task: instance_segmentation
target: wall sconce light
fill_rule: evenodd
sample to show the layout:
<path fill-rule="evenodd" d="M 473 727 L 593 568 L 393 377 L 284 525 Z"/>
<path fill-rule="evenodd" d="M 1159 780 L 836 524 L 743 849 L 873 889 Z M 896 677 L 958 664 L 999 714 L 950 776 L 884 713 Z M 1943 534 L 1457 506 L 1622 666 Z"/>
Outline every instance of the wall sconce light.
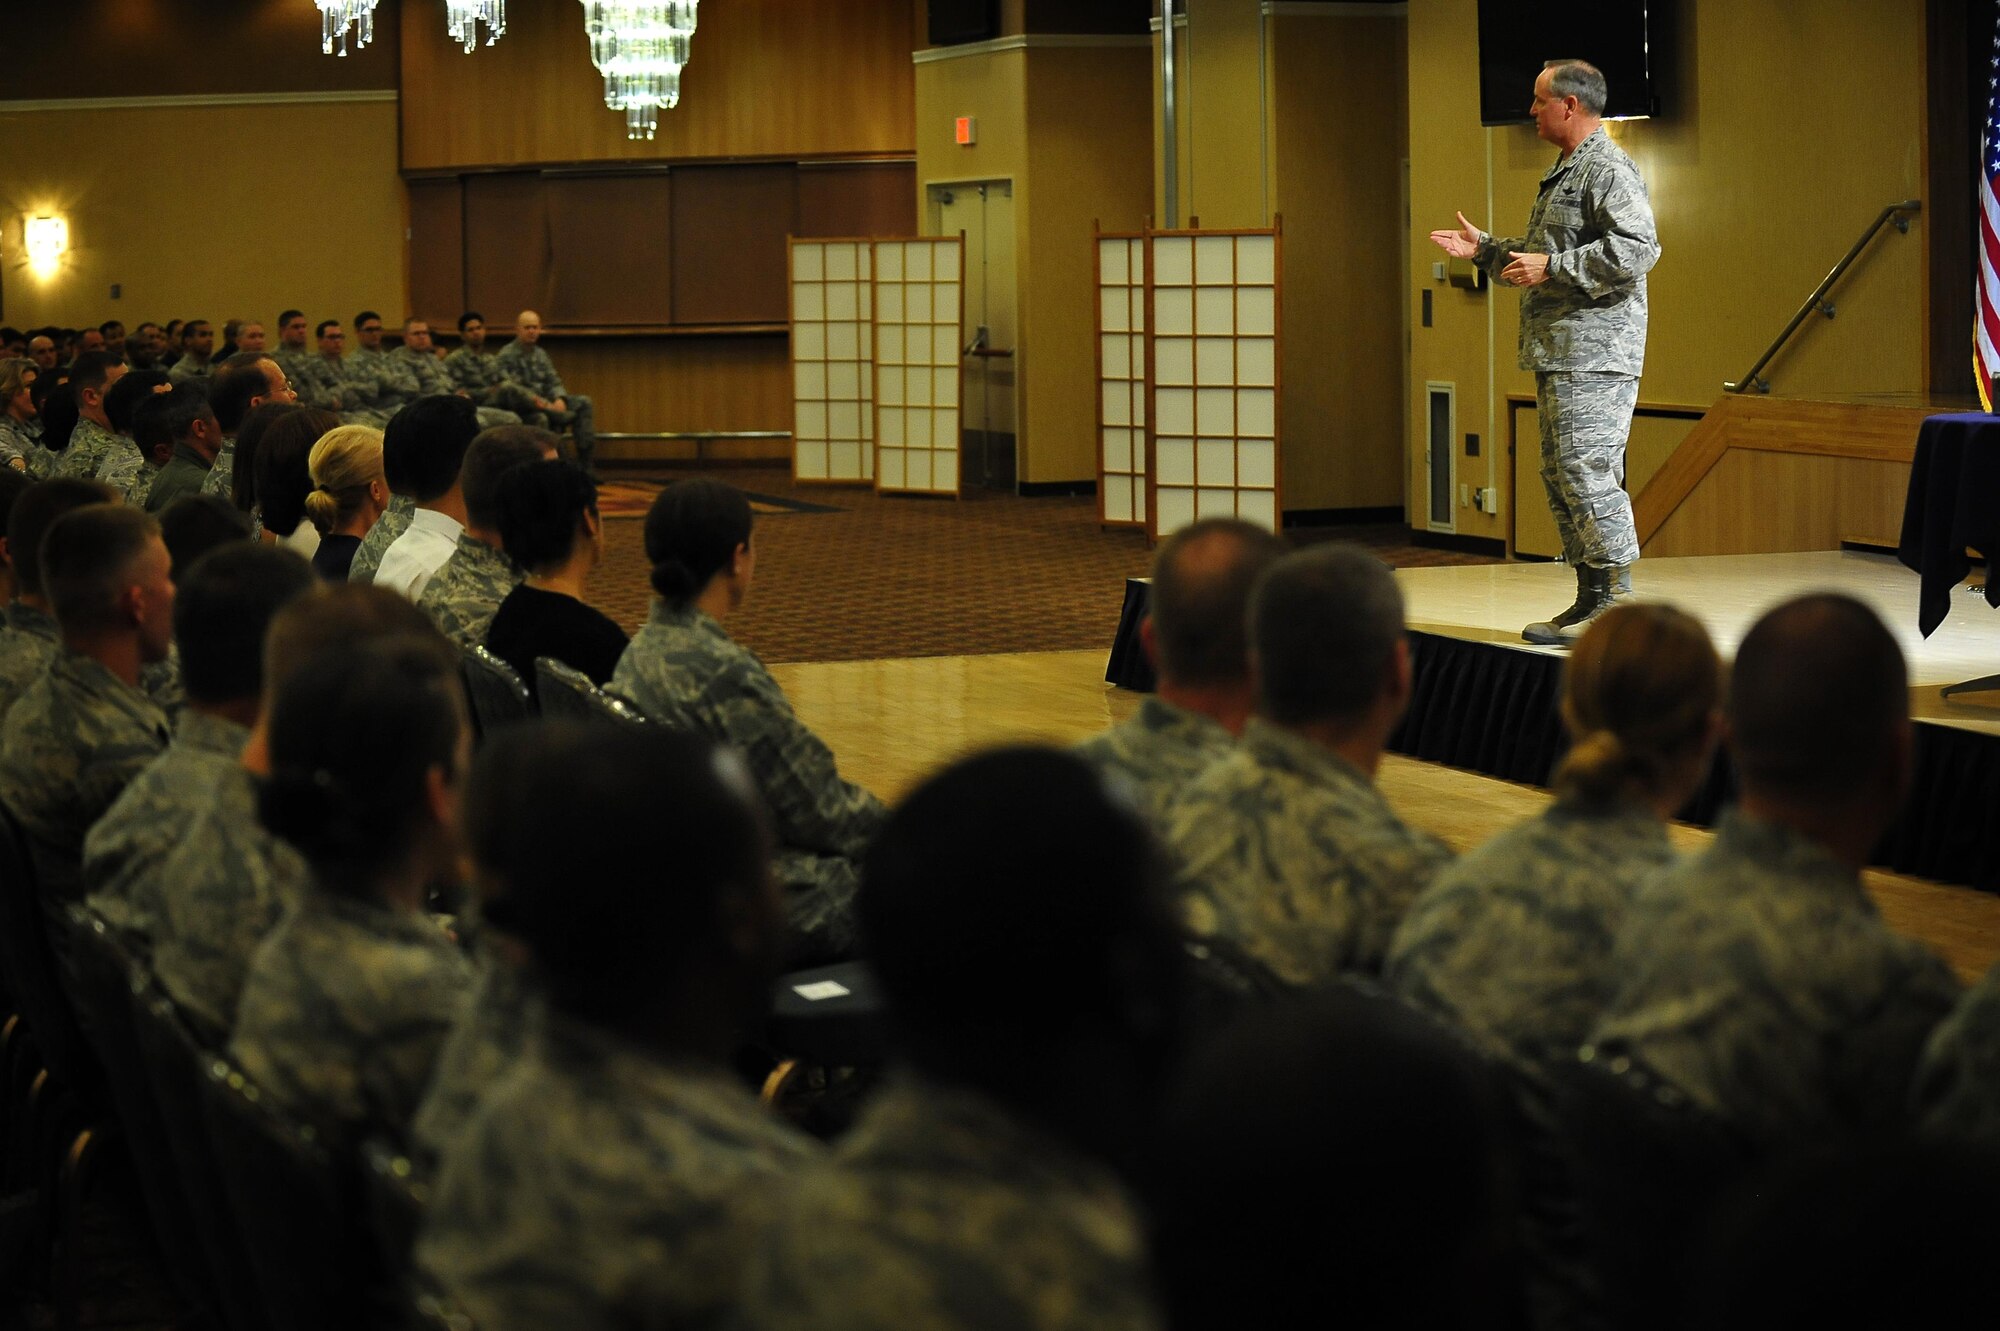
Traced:
<path fill-rule="evenodd" d="M 31 266 L 38 275 L 47 276 L 58 268 L 68 247 L 68 227 L 66 219 L 58 216 L 30 216 L 25 219 L 24 232 L 25 246 Z"/>

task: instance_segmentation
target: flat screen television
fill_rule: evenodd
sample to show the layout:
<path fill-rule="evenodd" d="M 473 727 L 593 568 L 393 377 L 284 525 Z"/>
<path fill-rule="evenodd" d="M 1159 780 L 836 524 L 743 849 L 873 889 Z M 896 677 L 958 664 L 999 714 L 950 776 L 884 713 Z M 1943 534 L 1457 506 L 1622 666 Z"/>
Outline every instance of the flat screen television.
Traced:
<path fill-rule="evenodd" d="M 1601 0 L 1566 8 L 1559 22 L 1552 22 L 1550 9 L 1538 0 L 1478 0 L 1481 124 L 1489 126 L 1532 122 L 1529 110 L 1535 81 L 1547 60 L 1579 58 L 1597 66 L 1605 75 L 1608 95 L 1607 118 L 1649 117 L 1662 113 L 1662 74 L 1669 64 L 1671 33 L 1669 6 L 1666 0 Z"/>
<path fill-rule="evenodd" d="M 928 38 L 933 45 L 955 45 L 994 38 L 999 30 L 996 0 L 928 0 Z"/>

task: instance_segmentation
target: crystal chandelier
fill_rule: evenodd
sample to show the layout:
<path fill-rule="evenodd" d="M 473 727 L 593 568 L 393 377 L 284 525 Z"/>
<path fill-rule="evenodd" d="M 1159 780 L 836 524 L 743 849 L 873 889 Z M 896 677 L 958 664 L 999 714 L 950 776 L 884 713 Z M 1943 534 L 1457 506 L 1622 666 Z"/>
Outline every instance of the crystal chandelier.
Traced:
<path fill-rule="evenodd" d="M 586 32 L 590 42 L 593 62 L 604 78 L 606 106 L 626 112 L 628 139 L 651 140 L 656 136 L 658 108 L 672 109 L 678 103 L 681 71 L 689 59 L 690 44 L 696 26 L 698 0 L 581 0 L 586 13 Z"/>
<path fill-rule="evenodd" d="M 349 29 L 354 31 L 352 45 L 356 48 L 367 45 L 373 38 L 374 13 L 378 0 L 315 0 L 323 18 L 323 53 L 334 54 L 337 42 L 339 56 L 344 57 L 349 54 Z"/>
<path fill-rule="evenodd" d="M 477 44 L 477 24 L 485 22 L 487 29 L 486 45 L 492 46 L 506 32 L 506 0 L 446 0 L 448 36 L 462 43 L 466 54 L 473 53 Z"/>

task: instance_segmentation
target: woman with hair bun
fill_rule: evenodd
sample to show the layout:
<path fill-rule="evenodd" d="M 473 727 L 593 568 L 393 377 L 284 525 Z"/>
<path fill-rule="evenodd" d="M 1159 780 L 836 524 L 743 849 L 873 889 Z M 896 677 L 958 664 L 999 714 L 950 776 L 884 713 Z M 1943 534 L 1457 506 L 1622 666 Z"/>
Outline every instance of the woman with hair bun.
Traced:
<path fill-rule="evenodd" d="M 343 425 L 327 431 L 311 447 L 306 465 L 313 488 L 303 499 L 304 518 L 320 533 L 320 543 L 311 558 L 314 569 L 323 580 L 343 584 L 363 539 L 388 507 L 390 496 L 383 469 L 382 430 L 362 425 Z"/>
<path fill-rule="evenodd" d="M 457 805 L 470 747 L 453 651 L 440 635 L 407 633 L 323 652 L 284 681 L 272 709 L 267 738 L 269 775 L 259 794 L 258 813 L 265 827 L 297 849 L 311 869 L 312 886 L 255 951 L 241 997 L 229 1053 L 251 1080 L 289 1111 L 344 1140 L 383 1130 L 402 1139 L 432 1076 L 439 1053 L 472 985 L 472 969 L 457 947 L 424 911 L 430 885 L 455 880 L 458 867 Z"/>
<path fill-rule="evenodd" d="M 1460 859 L 1414 902 L 1392 942 L 1385 973 L 1389 984 L 1409 1000 L 1459 1025 L 1492 1052 L 1530 1070 L 1574 1055 L 1611 997 L 1610 947 L 1627 907 L 1643 881 L 1675 862 L 1665 824 L 1705 780 L 1721 727 L 1723 671 L 1707 632 L 1690 615 L 1663 603 L 1615 607 L 1592 624 L 1576 645 L 1565 670 L 1561 711 L 1572 745 L 1553 776 L 1557 799 L 1547 810 Z"/>
<path fill-rule="evenodd" d="M 731 639 L 720 622 L 743 603 L 755 572 L 751 509 L 743 493 L 720 481 L 698 478 L 670 485 L 659 494 L 647 516 L 644 539 L 656 595 L 648 621 L 619 660 L 610 688 L 662 724 L 706 736 L 740 750 L 772 815 L 778 846 L 772 867 L 787 897 L 794 964 L 837 958 L 851 951 L 854 940 L 851 903 L 857 882 L 856 861 L 887 814 L 877 797 L 840 777 L 830 749 L 797 718 L 783 692 L 758 659 Z"/>

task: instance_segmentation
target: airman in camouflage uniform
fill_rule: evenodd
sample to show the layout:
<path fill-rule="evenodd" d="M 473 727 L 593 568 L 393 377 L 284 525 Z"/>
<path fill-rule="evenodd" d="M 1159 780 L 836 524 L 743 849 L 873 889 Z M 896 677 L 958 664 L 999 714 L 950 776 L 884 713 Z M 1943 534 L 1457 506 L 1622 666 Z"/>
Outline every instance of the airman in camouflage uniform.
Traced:
<path fill-rule="evenodd" d="M 60 647 L 60 633 L 55 620 L 47 613 L 17 600 L 7 606 L 4 613 L 4 629 L 0 629 L 0 722 L 35 681 L 43 676 Z"/>
<path fill-rule="evenodd" d="M 1077 1327 L 1142 1331 L 1162 1324 L 1152 1302 L 1141 1228 L 1133 1206 L 1107 1168 L 975 1093 L 908 1078 L 886 1088 L 838 1150 L 834 1164 L 805 1173 L 744 1272 L 741 1320 L 756 1331 L 948 1331 L 982 1326 L 1038 1331 Z"/>
<path fill-rule="evenodd" d="M 591 397 L 569 393 L 547 352 L 539 344 L 542 324 L 534 311 L 523 311 L 517 320 L 517 337 L 499 352 L 497 358 L 508 377 L 538 399 L 535 407 L 546 416 L 550 428 L 558 433 L 569 427 L 574 437 L 578 464 L 591 471 L 596 441 L 594 430 L 594 404 Z"/>
<path fill-rule="evenodd" d="M 387 508 L 363 539 L 350 566 L 348 581 L 359 583 L 372 582 L 385 552 L 409 527 L 416 505 L 413 499 L 405 495 L 393 494 Z"/>
<path fill-rule="evenodd" d="M 488 1091 L 517 1063 L 527 1040 L 546 1018 L 543 1003 L 518 962 L 500 954 L 501 945 L 490 943 L 475 950 L 480 977 L 441 1054 L 435 1078 L 414 1119 L 411 1134 L 413 1144 L 427 1162 L 439 1160 L 470 1123 Z"/>
<path fill-rule="evenodd" d="M 484 644 L 487 630 L 501 601 L 525 578 L 503 552 L 469 534 L 460 533 L 456 550 L 426 585 L 416 604 L 434 618 L 443 633 L 462 649 Z"/>
<path fill-rule="evenodd" d="M 1452 856 L 1438 839 L 1403 824 L 1367 775 L 1328 748 L 1260 718 L 1251 719 L 1236 750 L 1211 767 L 1168 807 L 1166 841 L 1178 857 L 1188 923 L 1199 936 L 1221 936 L 1236 942 L 1288 984 L 1307 986 L 1330 981 L 1343 971 L 1379 972 L 1391 936 L 1411 902 Z"/>
<path fill-rule="evenodd" d="M 1573 1057 L 1601 1016 L 1618 978 L 1611 966 L 1611 946 L 1639 885 L 1676 863 L 1663 822 L 1651 810 L 1626 804 L 1601 813 L 1560 801 L 1450 865 L 1413 904 L 1391 943 L 1385 974 L 1388 986 L 1467 1033 L 1492 1055 L 1530 1069 Z"/>
<path fill-rule="evenodd" d="M 443 360 L 429 350 L 420 350 L 408 345 L 406 332 L 406 343 L 387 354 L 387 364 L 383 372 L 383 382 L 388 395 L 384 407 L 393 412 L 423 396 L 452 395 L 457 392 L 445 370 Z M 479 406 L 476 411 L 481 429 L 522 423 L 521 416 L 512 411 L 490 406 Z M 422 339 L 428 348 L 429 336 L 426 330 Z"/>
<path fill-rule="evenodd" d="M 145 509 L 153 483 L 161 469 L 147 460 L 135 442 L 121 436 L 114 436 L 114 442 L 108 446 L 95 473 L 95 479 L 111 486 L 130 505 Z"/>
<path fill-rule="evenodd" d="M 310 890 L 258 947 L 244 984 L 229 1051 L 247 1076 L 292 1113 L 337 1132 L 385 1130 L 403 1139 L 434 1073 L 440 1053 L 472 983 L 472 968 L 443 930 L 428 917 L 315 888 Z"/>
<path fill-rule="evenodd" d="M 1649 884 L 1632 903 L 1614 948 L 1610 969 L 1623 982 L 1590 1040 L 1604 1054 L 1629 1056 L 1683 1089 L 1695 1102 L 1762 1137 L 1792 1138 L 1825 1130 L 1868 1131 L 1895 1127 L 1906 1118 L 1912 1077 L 1928 1036 L 1952 1009 L 1961 987 L 1939 959 L 1922 945 L 1888 930 L 1854 870 L 1798 831 L 1731 811 L 1707 852 Z"/>
<path fill-rule="evenodd" d="M 1609 138 L 1600 121 L 1605 93 L 1602 73 L 1578 61 L 1545 69 L 1536 82 L 1534 110 L 1539 135 L 1564 151 L 1543 177 L 1524 237 L 1496 239 L 1461 219 L 1461 230 L 1432 233 L 1450 253 L 1473 260 L 1503 282 L 1522 287 L 1519 368 L 1536 372 L 1542 475 L 1566 559 L 1578 572 L 1578 603 L 1547 623 L 1530 626 L 1530 641 L 1569 642 L 1591 613 L 1629 590 L 1629 567 L 1640 554 L 1629 498 L 1623 488 L 1625 451 L 1644 357 L 1648 313 L 1646 276 L 1661 254 L 1646 185 L 1630 158 Z"/>
<path fill-rule="evenodd" d="M 229 435 L 223 439 L 216 455 L 201 482 L 200 492 L 228 499 L 232 499 L 234 478 L 234 456 L 236 445 L 235 435 Z"/>
<path fill-rule="evenodd" d="M 79 417 L 67 448 L 59 455 L 56 470 L 58 476 L 88 479 L 95 477 L 104 460 L 123 441 L 108 428 L 87 417 Z"/>
<path fill-rule="evenodd" d="M 83 874 L 91 908 L 135 942 L 148 946 L 155 930 L 151 919 L 142 916 L 142 880 L 156 876 L 167 857 L 188 835 L 192 813 L 213 798 L 213 790 L 238 770 L 238 759 L 250 735 L 247 727 L 211 712 L 191 710 L 184 715 L 167 750 L 145 768 L 92 827 L 84 840 Z"/>
<path fill-rule="evenodd" d="M 1172 799 L 1211 764 L 1231 753 L 1235 739 L 1217 720 L 1168 703 L 1156 696 L 1148 696 L 1137 713 L 1122 724 L 1077 743 L 1075 754 L 1136 795 L 1150 825 L 1164 829 L 1166 811 Z"/>
<path fill-rule="evenodd" d="M 460 330 L 464 341 L 444 358 L 443 369 L 454 390 L 466 394 L 477 406 L 501 408 L 516 414 L 525 423 L 545 426 L 547 419 L 537 407 L 532 393 L 510 378 L 497 353 L 485 349 L 483 323 L 473 319 Z"/>
<path fill-rule="evenodd" d="M 39 433 L 26 423 L 0 410 L 0 465 L 11 465 L 11 459 L 18 457 L 23 460 L 23 467 L 31 478 L 38 481 L 53 476 L 59 457 L 43 445 Z"/>
<path fill-rule="evenodd" d="M 169 737 L 168 717 L 145 692 L 125 683 L 96 659 L 61 645 L 45 670 L 8 712 L 0 733 L 0 801 L 11 810 L 31 839 L 52 857 L 73 865 L 80 862 L 86 833 L 145 766 L 166 749 Z M 74 890 L 74 882 L 46 885 L 59 894 Z"/>
<path fill-rule="evenodd" d="M 1922 1126 L 1929 1133 L 1979 1143 L 1990 1148 L 2000 1144 L 2000 965 L 1995 966 L 1966 993 L 1950 1016 L 1933 1033 L 1920 1064 L 1914 1098 Z"/>
<path fill-rule="evenodd" d="M 260 942 L 303 897 L 310 885 L 310 871 L 295 849 L 260 825 L 256 809 L 256 783 L 248 771 L 235 764 L 215 776 L 211 795 L 156 871 L 135 885 L 133 919 L 150 931 L 153 972 L 162 989 L 203 1036 L 219 1047 L 231 1032 L 251 960 Z"/>
<path fill-rule="evenodd" d="M 816 1154 L 815 1144 L 765 1111 L 723 1068 L 672 1064 L 608 1034 L 552 1012 L 516 1066 L 491 1090 L 468 1128 L 445 1153 L 416 1253 L 418 1265 L 486 1331 L 560 1327 L 568 1331 L 604 1331 L 627 1326 L 698 1326 L 712 1322 L 734 1305 L 742 1262 L 767 1220 L 781 1179 Z"/>
<path fill-rule="evenodd" d="M 877 797 L 840 777 L 833 754 L 796 716 L 778 684 L 754 655 L 735 643 L 716 619 L 692 606 L 676 609 L 656 598 L 648 620 L 618 662 L 609 691 L 630 701 L 655 720 L 740 750 L 771 812 L 778 846 L 773 858 L 773 873 L 786 892 L 796 960 L 846 955 L 853 947 L 852 899 L 857 881 L 856 862 L 887 813 Z"/>

